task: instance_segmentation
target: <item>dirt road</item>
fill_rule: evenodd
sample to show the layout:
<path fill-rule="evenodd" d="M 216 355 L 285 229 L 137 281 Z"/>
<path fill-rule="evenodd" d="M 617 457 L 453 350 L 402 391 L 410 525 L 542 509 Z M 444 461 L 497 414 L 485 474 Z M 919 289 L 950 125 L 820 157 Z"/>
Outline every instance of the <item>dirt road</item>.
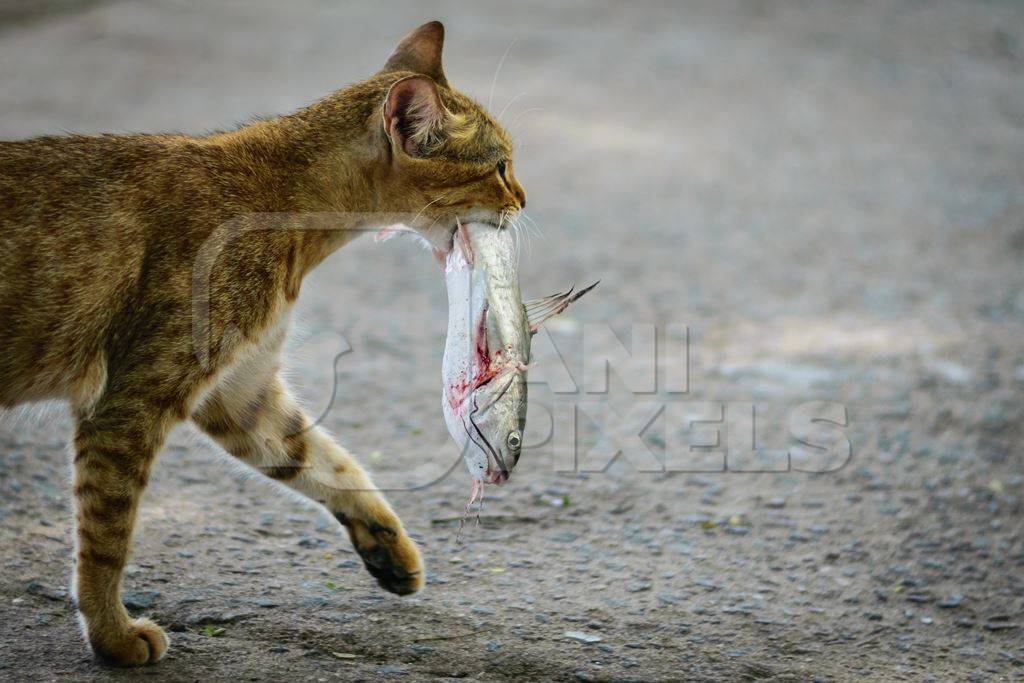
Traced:
<path fill-rule="evenodd" d="M 133 612 L 149 614 L 171 631 L 172 651 L 161 665 L 141 671 L 109 671 L 92 662 L 65 594 L 71 550 L 67 452 L 72 423 L 60 407 L 5 417 L 0 432 L 0 679 L 351 680 L 527 680 L 1012 680 L 1024 675 L 1024 542 L 1022 538 L 1024 367 L 1024 5 L 1014 2 L 487 3 L 295 3 L 162 0 L 98 3 L 0 25 L 0 138 L 63 131 L 204 131 L 295 108 L 378 69 L 399 35 L 428 18 L 446 21 L 448 79 L 497 110 L 519 142 L 517 164 L 539 232 L 524 245 L 523 280 L 531 297 L 598 277 L 603 283 L 540 343 L 526 452 L 511 483 L 489 495 L 481 525 L 455 538 L 468 483 L 461 467 L 429 487 L 457 458 L 444 432 L 438 403 L 446 296 L 434 263 L 412 243 L 359 241 L 331 258 L 303 288 L 292 383 L 331 431 L 363 458 L 423 547 L 430 576 L 426 592 L 403 600 L 379 592 L 334 523 L 256 479 L 242 478 L 207 444 L 183 427 L 162 455 L 146 497 L 126 587 Z M 814 400 L 842 406 L 850 455 L 811 466 L 830 472 L 738 472 L 745 430 L 717 429 L 732 463 L 729 472 L 650 472 L 650 460 L 628 453 L 610 464 L 582 417 L 578 454 L 592 472 L 566 472 L 565 406 L 615 407 L 604 428 L 638 432 L 658 461 L 681 457 L 712 465 L 717 456 L 678 449 L 718 438 L 688 429 L 679 412 L 729 421 L 755 412 L 759 445 L 778 452 L 796 444 L 789 420 Z M 659 329 L 664 372 L 650 394 L 642 368 L 613 374 L 608 389 L 583 359 L 614 348 L 608 329 L 636 350 L 652 325 Z M 774 470 L 785 459 L 762 451 L 746 468 Z M 673 393 L 666 372 L 677 379 L 688 366 L 689 393 Z"/>

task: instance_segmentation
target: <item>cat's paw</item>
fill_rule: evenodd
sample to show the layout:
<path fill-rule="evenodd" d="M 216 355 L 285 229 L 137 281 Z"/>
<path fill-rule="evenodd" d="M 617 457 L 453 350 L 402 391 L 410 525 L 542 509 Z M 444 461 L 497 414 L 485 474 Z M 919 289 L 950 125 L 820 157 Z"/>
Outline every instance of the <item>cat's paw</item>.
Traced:
<path fill-rule="evenodd" d="M 120 666 L 138 666 L 155 663 L 164 657 L 170 643 L 163 630 L 149 619 L 138 619 L 129 623 L 126 629 L 115 632 L 104 632 L 101 637 L 90 638 L 90 643 L 95 653 L 99 658 Z"/>
<path fill-rule="evenodd" d="M 422 559 L 418 548 L 405 532 L 396 518 L 385 524 L 352 519 L 340 514 L 335 516 L 346 526 L 353 544 L 363 561 L 366 568 L 384 589 L 399 595 L 408 595 L 421 590 L 424 584 L 424 573 Z"/>

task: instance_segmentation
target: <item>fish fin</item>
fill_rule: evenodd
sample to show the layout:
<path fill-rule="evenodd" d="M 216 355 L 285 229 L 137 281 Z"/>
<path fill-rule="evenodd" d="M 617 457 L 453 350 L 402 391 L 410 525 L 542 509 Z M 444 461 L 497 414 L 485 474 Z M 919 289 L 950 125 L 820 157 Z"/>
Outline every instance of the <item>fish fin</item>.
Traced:
<path fill-rule="evenodd" d="M 512 385 L 514 380 L 514 376 L 509 377 L 508 382 L 504 381 L 504 376 L 517 374 L 521 371 L 517 368 L 502 371 L 500 374 L 484 385 L 480 387 L 481 393 L 485 399 L 483 408 L 476 406 L 474 412 L 486 413 L 491 407 L 501 399 Z"/>
<path fill-rule="evenodd" d="M 549 319 L 565 311 L 567 307 L 599 284 L 600 280 L 574 293 L 575 287 L 571 287 L 568 291 L 529 301 L 524 303 L 531 335 L 535 334 L 541 325 Z"/>

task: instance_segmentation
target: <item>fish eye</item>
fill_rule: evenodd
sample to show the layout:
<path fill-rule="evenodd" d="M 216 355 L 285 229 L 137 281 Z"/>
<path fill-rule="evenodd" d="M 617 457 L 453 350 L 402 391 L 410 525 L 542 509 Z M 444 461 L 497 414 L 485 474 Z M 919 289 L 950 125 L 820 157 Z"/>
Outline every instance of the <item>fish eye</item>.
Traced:
<path fill-rule="evenodd" d="M 508 445 L 512 448 L 520 448 L 522 441 L 520 433 L 517 431 L 513 431 L 508 434 L 507 441 Z"/>

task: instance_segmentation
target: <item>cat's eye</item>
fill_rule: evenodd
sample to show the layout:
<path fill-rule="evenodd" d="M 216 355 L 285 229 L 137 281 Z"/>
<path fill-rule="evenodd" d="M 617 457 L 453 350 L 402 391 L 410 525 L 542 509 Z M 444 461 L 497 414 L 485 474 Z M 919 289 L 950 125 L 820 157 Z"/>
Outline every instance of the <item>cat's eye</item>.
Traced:
<path fill-rule="evenodd" d="M 500 161 L 497 165 L 497 170 L 502 181 L 507 183 L 506 172 L 507 165 L 505 161 Z"/>
<path fill-rule="evenodd" d="M 513 448 L 520 448 L 522 441 L 521 436 L 518 431 L 513 431 L 508 434 L 507 441 L 509 447 Z"/>

